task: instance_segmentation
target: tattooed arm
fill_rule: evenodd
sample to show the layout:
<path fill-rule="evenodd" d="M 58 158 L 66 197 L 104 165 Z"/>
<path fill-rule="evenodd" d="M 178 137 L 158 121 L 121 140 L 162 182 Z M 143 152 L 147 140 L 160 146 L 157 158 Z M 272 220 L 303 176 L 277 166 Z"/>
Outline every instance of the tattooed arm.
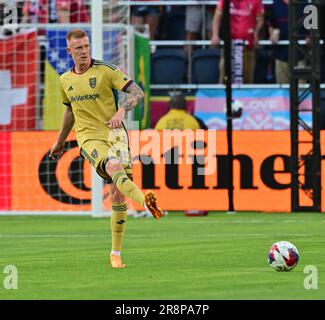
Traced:
<path fill-rule="evenodd" d="M 132 84 L 127 88 L 126 92 L 129 93 L 129 94 L 126 101 L 125 102 L 121 107 L 125 109 L 126 111 L 130 111 L 136 107 L 141 101 L 144 97 L 144 93 L 140 87 L 134 82 L 132 82 Z"/>
<path fill-rule="evenodd" d="M 130 111 L 134 109 L 141 101 L 144 97 L 144 94 L 141 88 L 134 82 L 132 82 L 130 86 L 127 88 L 126 92 L 129 94 L 125 102 L 112 118 L 105 124 L 112 128 L 112 129 L 121 127 L 122 123 L 123 120 L 127 111 Z"/>

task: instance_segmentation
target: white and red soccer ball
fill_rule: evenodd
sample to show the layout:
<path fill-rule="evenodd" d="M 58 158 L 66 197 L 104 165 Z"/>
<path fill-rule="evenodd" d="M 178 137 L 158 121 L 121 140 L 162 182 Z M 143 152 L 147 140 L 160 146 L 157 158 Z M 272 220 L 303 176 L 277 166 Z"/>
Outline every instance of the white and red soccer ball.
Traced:
<path fill-rule="evenodd" d="M 273 244 L 270 249 L 268 255 L 268 262 L 270 266 L 274 269 L 278 271 L 289 271 L 296 267 L 298 263 L 299 259 L 299 253 L 296 247 L 292 243 L 285 241 L 280 241 Z"/>

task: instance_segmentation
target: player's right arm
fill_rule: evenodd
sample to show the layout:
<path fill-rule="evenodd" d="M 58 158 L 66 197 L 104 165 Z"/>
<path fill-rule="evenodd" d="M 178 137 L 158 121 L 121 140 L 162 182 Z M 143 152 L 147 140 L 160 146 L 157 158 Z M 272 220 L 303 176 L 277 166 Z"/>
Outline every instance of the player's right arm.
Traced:
<path fill-rule="evenodd" d="M 53 159 L 60 157 L 63 153 L 64 145 L 67 138 L 74 125 L 75 119 L 74 121 L 74 117 L 71 106 L 67 106 L 64 113 L 63 118 L 62 126 L 60 132 L 59 132 L 57 140 L 51 148 L 49 156 Z"/>
<path fill-rule="evenodd" d="M 67 138 L 74 125 L 75 120 L 74 115 L 72 109 L 71 103 L 67 97 L 61 82 L 61 94 L 63 103 L 66 107 L 66 108 L 64 112 L 62 124 L 61 129 L 58 135 L 57 140 L 53 145 L 50 151 L 49 157 L 53 159 L 60 157 L 63 153 L 64 145 Z"/>

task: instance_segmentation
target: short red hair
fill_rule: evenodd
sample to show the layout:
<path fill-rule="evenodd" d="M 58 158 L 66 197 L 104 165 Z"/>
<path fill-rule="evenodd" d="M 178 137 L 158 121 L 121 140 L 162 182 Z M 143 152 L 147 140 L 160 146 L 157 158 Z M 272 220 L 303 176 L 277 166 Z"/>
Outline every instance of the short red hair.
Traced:
<path fill-rule="evenodd" d="M 84 31 L 80 29 L 74 29 L 70 31 L 69 31 L 66 36 L 66 40 L 69 41 L 73 38 L 80 39 L 86 37 L 88 37 L 88 34 Z"/>

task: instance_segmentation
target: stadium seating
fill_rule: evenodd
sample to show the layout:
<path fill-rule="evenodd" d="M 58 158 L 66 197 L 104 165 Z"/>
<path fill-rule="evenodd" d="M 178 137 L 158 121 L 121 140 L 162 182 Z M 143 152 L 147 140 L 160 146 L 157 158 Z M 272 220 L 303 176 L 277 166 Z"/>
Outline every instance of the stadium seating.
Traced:
<path fill-rule="evenodd" d="M 206 49 L 198 49 L 193 52 L 192 59 L 192 79 L 193 83 L 210 84 L 215 84 L 219 82 L 219 64 L 220 58 L 221 52 L 220 54 L 220 49 L 216 48 L 208 48 Z"/>
<path fill-rule="evenodd" d="M 157 84 L 179 84 L 183 82 L 185 74 L 186 66 L 186 59 L 184 51 L 181 49 L 161 49 L 152 54 L 152 64 L 151 77 L 152 83 Z"/>

